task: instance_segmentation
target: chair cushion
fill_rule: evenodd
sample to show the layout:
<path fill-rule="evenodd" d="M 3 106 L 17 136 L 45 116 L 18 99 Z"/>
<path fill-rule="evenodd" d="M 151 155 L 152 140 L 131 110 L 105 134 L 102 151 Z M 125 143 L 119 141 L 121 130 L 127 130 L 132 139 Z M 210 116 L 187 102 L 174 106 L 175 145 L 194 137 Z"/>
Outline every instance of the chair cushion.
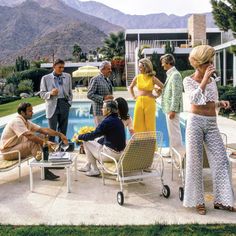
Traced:
<path fill-rule="evenodd" d="M 109 162 L 104 162 L 103 164 L 104 168 L 111 172 L 116 173 L 117 169 L 116 171 L 116 166 L 114 162 L 113 163 Z"/>
<path fill-rule="evenodd" d="M 0 171 L 6 169 L 7 169 L 14 166 L 18 164 L 18 160 L 9 161 L 2 159 L 0 161 Z"/>

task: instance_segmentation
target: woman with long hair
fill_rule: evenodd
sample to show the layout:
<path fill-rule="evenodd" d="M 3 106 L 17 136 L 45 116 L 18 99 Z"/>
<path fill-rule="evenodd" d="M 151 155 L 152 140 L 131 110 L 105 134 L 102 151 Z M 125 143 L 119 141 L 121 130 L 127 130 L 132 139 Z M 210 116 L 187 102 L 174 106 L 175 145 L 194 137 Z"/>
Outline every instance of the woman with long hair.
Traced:
<path fill-rule="evenodd" d="M 118 106 L 118 112 L 119 116 L 121 119 L 123 123 L 125 128 L 128 128 L 129 132 L 131 136 L 134 134 L 133 123 L 131 116 L 129 114 L 129 109 L 127 101 L 123 98 L 121 97 L 119 97 L 114 100 L 117 102 Z"/>

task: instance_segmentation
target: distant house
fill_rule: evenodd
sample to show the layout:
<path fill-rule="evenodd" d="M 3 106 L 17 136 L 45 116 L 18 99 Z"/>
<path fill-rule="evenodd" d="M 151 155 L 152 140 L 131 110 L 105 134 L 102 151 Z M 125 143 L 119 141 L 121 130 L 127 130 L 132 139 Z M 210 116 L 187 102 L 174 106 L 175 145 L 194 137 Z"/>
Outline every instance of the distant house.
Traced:
<path fill-rule="evenodd" d="M 199 14 L 195 14 L 190 16 L 188 20 L 188 28 L 162 29 L 127 29 L 125 33 L 126 63 L 126 70 L 127 86 L 129 85 L 132 79 L 138 72 L 138 56 L 139 50 L 143 50 L 140 52 L 146 57 L 151 56 L 154 52 L 160 54 L 164 54 L 165 50 L 165 46 L 168 41 L 169 43 L 175 47 L 174 54 L 178 56 L 184 57 L 188 61 L 188 56 L 193 47 L 197 45 L 206 44 L 216 47 L 217 54 L 221 55 L 216 57 L 216 61 L 220 61 L 217 58 L 221 58 L 222 50 L 217 48 L 229 39 L 228 35 L 222 31 L 217 28 L 206 28 L 206 19 L 205 15 Z M 226 74 L 222 74 L 223 68 L 217 67 L 223 79 L 221 83 L 227 84 L 231 79 L 226 79 Z M 227 78 L 236 78 L 231 72 L 231 76 Z M 225 65 L 223 59 L 219 64 Z"/>

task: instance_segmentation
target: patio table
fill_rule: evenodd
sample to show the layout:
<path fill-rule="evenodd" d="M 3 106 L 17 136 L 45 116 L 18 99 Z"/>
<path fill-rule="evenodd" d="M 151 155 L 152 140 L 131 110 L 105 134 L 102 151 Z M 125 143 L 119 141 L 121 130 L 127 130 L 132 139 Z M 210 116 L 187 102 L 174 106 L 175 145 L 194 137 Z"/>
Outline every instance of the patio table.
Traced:
<path fill-rule="evenodd" d="M 77 154 L 76 152 L 74 153 L 70 153 L 71 162 L 55 162 L 40 160 L 42 161 L 37 161 L 36 159 L 32 160 L 29 164 L 30 172 L 30 191 L 33 192 L 33 173 L 32 168 L 35 167 L 41 167 L 41 179 L 43 180 L 45 179 L 44 174 L 44 168 L 46 167 L 50 168 L 51 167 L 63 167 L 66 169 L 67 183 L 67 192 L 70 193 L 71 191 L 71 175 L 70 177 L 71 172 L 71 168 L 73 165 L 76 172 L 77 170 Z"/>

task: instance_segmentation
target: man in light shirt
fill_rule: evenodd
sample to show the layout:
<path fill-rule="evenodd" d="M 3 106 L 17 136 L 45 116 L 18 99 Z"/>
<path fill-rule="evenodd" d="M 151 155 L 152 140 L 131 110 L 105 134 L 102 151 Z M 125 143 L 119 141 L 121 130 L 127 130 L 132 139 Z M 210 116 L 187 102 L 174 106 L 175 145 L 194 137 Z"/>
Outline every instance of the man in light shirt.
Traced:
<path fill-rule="evenodd" d="M 175 57 L 171 54 L 165 54 L 160 58 L 161 64 L 163 68 L 166 72 L 167 76 L 162 93 L 162 99 L 161 104 L 163 112 L 166 114 L 166 119 L 169 137 L 170 155 L 172 154 L 172 147 L 178 150 L 183 150 L 182 138 L 181 134 L 180 123 L 180 114 L 183 110 L 183 97 L 182 99 L 183 85 L 182 76 L 176 68 L 175 65 Z"/>
<path fill-rule="evenodd" d="M 25 158 L 29 156 L 36 156 L 37 152 L 42 150 L 44 139 L 41 137 L 35 134 L 36 132 L 42 135 L 59 136 L 63 142 L 63 143 L 68 144 L 68 141 L 65 135 L 49 128 L 42 128 L 30 121 L 29 121 L 32 117 L 33 113 L 33 109 L 31 103 L 22 103 L 18 105 L 17 113 L 18 111 L 18 116 L 10 121 L 5 127 L 1 136 L 0 145 L 0 151 L 3 156 L 4 160 L 14 160 L 18 159 L 17 155 L 16 153 L 10 154 L 3 154 L 10 151 L 18 150 L 21 154 L 21 158 Z M 45 179 L 52 180 L 60 177 L 55 175 L 47 169 L 45 167 Z M 55 143 L 48 141 L 49 148 L 56 144 Z"/>
<path fill-rule="evenodd" d="M 64 72 L 65 63 L 62 59 L 57 59 L 53 65 L 53 72 L 47 75 L 43 76 L 41 81 L 40 88 L 40 96 L 45 100 L 46 110 L 46 118 L 48 118 L 49 127 L 54 130 L 56 130 L 66 135 L 68 123 L 69 113 L 70 107 L 72 103 L 72 80 L 70 74 Z M 50 137 L 50 141 L 54 141 L 54 137 Z"/>

